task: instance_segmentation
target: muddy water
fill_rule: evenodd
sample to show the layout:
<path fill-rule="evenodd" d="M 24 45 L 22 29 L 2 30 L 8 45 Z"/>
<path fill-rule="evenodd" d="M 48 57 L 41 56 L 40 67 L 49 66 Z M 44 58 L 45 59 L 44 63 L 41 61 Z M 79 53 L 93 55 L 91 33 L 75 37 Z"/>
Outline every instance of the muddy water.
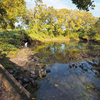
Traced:
<path fill-rule="evenodd" d="M 47 77 L 42 78 L 39 80 L 38 81 L 39 87 L 37 91 L 35 92 L 36 98 L 36 100 L 100 100 L 100 73 L 99 71 L 94 69 L 95 68 L 97 68 L 99 63 L 100 57 L 100 45 L 98 44 L 88 43 L 76 41 L 67 41 L 65 42 L 48 42 L 44 44 L 38 45 L 33 48 L 32 46 L 32 49 L 37 52 L 37 56 L 40 58 L 40 62 L 44 64 L 45 63 L 47 67 L 46 68 L 46 69 L 50 69 L 52 71 L 45 76 Z"/>

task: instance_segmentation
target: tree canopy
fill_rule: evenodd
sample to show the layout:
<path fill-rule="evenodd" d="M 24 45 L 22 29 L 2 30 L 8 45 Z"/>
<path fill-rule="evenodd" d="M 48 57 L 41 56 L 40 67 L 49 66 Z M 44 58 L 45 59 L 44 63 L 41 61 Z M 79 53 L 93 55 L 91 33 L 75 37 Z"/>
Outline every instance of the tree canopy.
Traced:
<path fill-rule="evenodd" d="M 26 4 L 24 0 L 0 0 L 0 21 L 1 27 L 5 29 L 7 26 L 8 25 L 10 25 L 12 29 L 13 27 L 14 29 L 14 24 L 17 20 L 17 18 L 23 15 L 24 13 L 25 15 Z"/>
<path fill-rule="evenodd" d="M 0 0 L 0 25 L 1 23 L 0 27 L 6 29 L 7 25 L 11 26 L 11 28 L 14 28 L 14 25 L 17 20 L 18 22 L 17 18 L 21 16 L 22 18 L 22 15 L 25 20 L 26 18 L 25 19 L 26 15 L 25 17 L 26 9 L 26 5 L 25 0 Z M 89 0 L 72 0 L 72 4 L 73 3 L 79 8 L 77 9 L 84 10 L 88 11 L 90 7 L 93 8 L 94 8 L 93 2 L 95 1 Z M 36 5 L 36 6 L 40 4 L 41 2 L 42 4 L 42 0 L 34 0 Z M 35 9 L 34 16 L 34 18 L 37 12 L 37 9 L 36 11 Z M 28 22 L 28 20 L 25 21 Z M 71 24 L 73 23 L 72 21 Z"/>
<path fill-rule="evenodd" d="M 89 11 L 89 8 L 94 9 L 95 5 L 93 4 L 94 2 L 94 0 L 71 0 L 73 4 L 74 3 L 76 5 L 79 10 L 84 10 Z"/>

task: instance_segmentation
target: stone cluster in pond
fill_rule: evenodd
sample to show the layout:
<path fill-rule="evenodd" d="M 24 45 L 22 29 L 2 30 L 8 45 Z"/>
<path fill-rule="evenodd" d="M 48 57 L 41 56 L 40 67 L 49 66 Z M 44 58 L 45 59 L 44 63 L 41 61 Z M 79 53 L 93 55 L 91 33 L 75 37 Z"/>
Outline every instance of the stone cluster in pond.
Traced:
<path fill-rule="evenodd" d="M 94 71 L 94 75 L 99 76 L 100 76 L 100 70 L 99 66 L 98 68 L 99 64 L 97 61 L 93 60 L 86 59 L 86 61 L 85 62 L 81 62 L 74 64 L 76 63 L 69 64 L 68 68 L 76 68 L 74 69 L 78 68 L 82 70 L 82 71 L 89 72 L 90 69 L 93 73 Z M 88 65 L 89 65 L 89 66 L 88 67 Z"/>
<path fill-rule="evenodd" d="M 47 66 L 43 65 L 42 67 L 39 67 L 37 64 L 36 68 L 37 67 L 36 69 L 38 69 L 34 71 L 35 70 L 31 70 L 27 76 L 28 77 L 23 76 L 22 74 L 27 72 L 28 71 L 23 68 L 20 69 L 20 71 L 16 71 L 10 70 L 9 73 L 24 87 L 25 88 L 27 88 L 29 85 L 36 86 L 37 83 L 36 82 L 37 78 L 39 77 L 43 78 L 44 77 L 49 73 L 51 72 L 50 69 L 45 69 L 47 70 L 43 69 Z M 39 74 L 38 76 L 36 71 L 38 71 L 38 75 Z M 19 69 L 18 68 L 18 70 L 19 70 Z"/>
<path fill-rule="evenodd" d="M 35 81 L 38 77 L 37 78 L 37 74 L 36 76 L 34 71 L 31 71 L 29 76 L 27 77 L 29 78 L 21 76 L 22 73 L 26 71 L 27 70 L 22 69 L 24 70 L 21 70 L 21 72 L 19 72 L 11 70 L 9 72 L 21 85 L 25 88 L 27 88 L 30 84 L 34 86 L 36 84 Z"/>

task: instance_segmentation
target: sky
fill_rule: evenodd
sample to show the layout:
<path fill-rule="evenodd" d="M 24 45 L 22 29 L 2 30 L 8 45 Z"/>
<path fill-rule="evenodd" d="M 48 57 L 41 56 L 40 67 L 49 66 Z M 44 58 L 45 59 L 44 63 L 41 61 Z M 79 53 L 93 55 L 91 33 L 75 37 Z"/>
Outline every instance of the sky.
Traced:
<path fill-rule="evenodd" d="M 71 10 L 72 8 L 72 10 L 77 9 L 76 5 L 71 3 L 73 2 L 70 0 L 42 0 L 44 5 L 45 4 L 48 6 L 52 6 L 56 9 L 60 9 L 64 8 L 69 9 Z M 98 17 L 100 17 L 100 0 L 94 0 L 95 6 L 94 10 L 89 9 L 91 10 L 89 12 L 93 14 L 93 16 Z M 26 2 L 27 8 L 32 8 L 30 9 L 34 8 L 35 5 L 34 0 L 25 0 Z"/>

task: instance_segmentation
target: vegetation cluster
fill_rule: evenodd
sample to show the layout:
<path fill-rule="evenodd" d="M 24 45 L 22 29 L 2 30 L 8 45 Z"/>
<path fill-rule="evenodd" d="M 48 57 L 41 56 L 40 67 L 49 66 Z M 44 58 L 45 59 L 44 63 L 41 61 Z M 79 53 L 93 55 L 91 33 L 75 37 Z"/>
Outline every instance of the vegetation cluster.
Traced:
<path fill-rule="evenodd" d="M 80 10 L 86 10 L 84 11 L 75 10 L 63 9 L 55 9 L 52 7 L 47 7 L 47 5 L 42 3 L 42 0 L 35 0 L 35 7 L 32 9 L 27 9 L 25 0 L 0 0 L 0 48 L 4 51 L 16 50 L 22 45 L 26 35 L 25 34 L 33 39 L 33 40 L 37 40 L 44 41 L 48 39 L 82 39 L 98 41 L 99 43 L 100 39 L 100 28 L 99 30 L 100 24 L 100 18 L 97 18 L 92 15 L 92 13 L 87 12 L 89 9 L 89 7 L 94 7 L 92 3 L 94 2 L 87 2 L 87 0 L 79 0 L 79 2 L 71 0 Z M 22 24 L 17 26 L 15 26 L 15 22 L 22 22 Z M 20 30 L 23 29 L 23 26 L 27 26 L 28 29 L 23 31 Z M 84 2 L 84 6 L 81 6 L 80 3 Z M 9 30 L 12 29 L 14 30 Z"/>

